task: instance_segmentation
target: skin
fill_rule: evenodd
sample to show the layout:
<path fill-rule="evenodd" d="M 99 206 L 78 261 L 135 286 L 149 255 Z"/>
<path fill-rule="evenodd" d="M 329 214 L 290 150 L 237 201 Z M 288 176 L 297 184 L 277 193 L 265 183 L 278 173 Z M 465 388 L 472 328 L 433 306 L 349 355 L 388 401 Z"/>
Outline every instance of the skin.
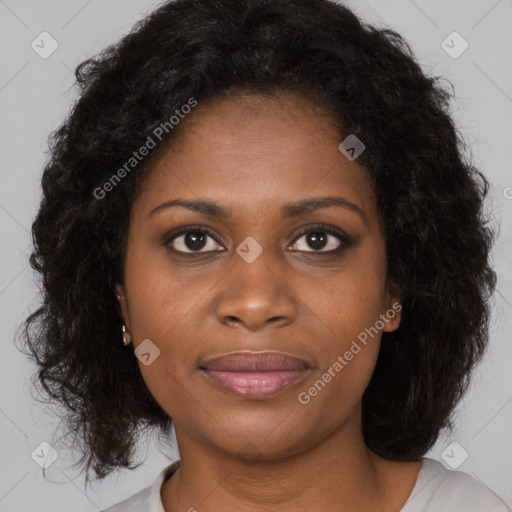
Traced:
<path fill-rule="evenodd" d="M 179 124 L 179 130 L 144 182 L 132 208 L 125 264 L 125 282 L 116 286 L 124 321 L 135 348 L 148 337 L 160 350 L 160 356 L 147 366 L 138 361 L 148 388 L 165 411 L 173 418 L 182 466 L 163 485 L 161 495 L 165 511 L 294 511 L 299 510 L 396 512 L 407 501 L 415 483 L 421 462 L 395 462 L 380 458 L 365 446 L 361 429 L 361 400 L 377 360 L 381 331 L 306 404 L 299 403 L 298 394 L 309 389 L 349 349 L 354 339 L 401 299 L 386 277 L 385 240 L 367 169 L 348 159 L 337 149 L 342 139 L 327 111 L 303 98 L 279 92 L 268 99 L 242 93 L 199 105 Z M 231 395 L 209 381 L 198 367 L 204 359 L 241 349 L 281 351 L 308 361 L 313 368 L 299 382 L 264 400 L 250 400 Z M 359 207 L 361 215 L 349 207 L 331 206 L 284 219 L 281 206 L 298 200 L 336 195 Z M 223 220 L 176 205 L 149 216 L 158 205 L 177 198 L 210 200 L 232 210 Z M 328 240 L 323 248 L 310 243 L 307 234 L 298 235 L 299 228 L 313 226 L 320 222 L 346 233 L 353 241 L 336 255 L 324 253 L 345 243 L 323 231 Z M 205 234 L 205 245 L 187 246 L 183 233 L 165 246 L 170 230 L 197 224 L 212 229 L 217 239 Z M 235 251 L 249 235 L 262 247 L 262 253 L 250 264 Z M 381 329 L 389 332 L 399 327 L 399 313 Z"/>

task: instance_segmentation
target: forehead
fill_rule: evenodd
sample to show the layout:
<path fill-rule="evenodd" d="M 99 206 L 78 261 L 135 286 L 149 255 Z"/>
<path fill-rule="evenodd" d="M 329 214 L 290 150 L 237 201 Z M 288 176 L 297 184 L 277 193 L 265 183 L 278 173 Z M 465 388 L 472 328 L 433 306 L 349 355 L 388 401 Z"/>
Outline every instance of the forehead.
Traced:
<path fill-rule="evenodd" d="M 200 104 L 180 122 L 179 130 L 156 162 L 142 186 L 138 199 L 137 208 L 147 215 L 156 206 L 177 197 L 207 197 L 228 206 L 231 211 L 252 209 L 253 215 L 266 211 L 271 212 L 277 204 L 320 195 L 339 195 L 367 210 L 374 208 L 375 202 L 368 171 L 356 161 L 349 160 L 337 149 L 342 139 L 333 115 L 324 108 L 299 96 L 285 93 L 277 93 L 270 97 L 241 94 Z"/>

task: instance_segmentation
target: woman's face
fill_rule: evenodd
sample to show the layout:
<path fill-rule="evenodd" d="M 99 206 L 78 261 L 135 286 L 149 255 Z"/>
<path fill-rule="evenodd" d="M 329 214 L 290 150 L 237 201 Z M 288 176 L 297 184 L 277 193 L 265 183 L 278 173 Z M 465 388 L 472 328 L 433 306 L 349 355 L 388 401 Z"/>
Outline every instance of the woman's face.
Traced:
<path fill-rule="evenodd" d="M 154 166 L 132 207 L 125 271 L 125 287 L 118 286 L 125 323 L 141 359 L 139 365 L 148 388 L 164 410 L 175 420 L 176 433 L 229 454 L 258 453 L 257 457 L 268 458 L 301 452 L 341 427 L 360 434 L 360 402 L 376 363 L 381 332 L 397 328 L 400 314 L 383 318 L 398 298 L 386 286 L 385 241 L 379 222 L 377 204 L 366 169 L 339 152 L 340 136 L 321 110 L 303 99 L 281 93 L 268 100 L 244 94 L 198 106 L 179 125 L 180 132 Z M 300 372 L 275 366 L 273 372 L 233 373 L 233 368 L 205 367 L 207 359 L 238 351 L 277 351 L 299 359 L 306 368 Z M 199 210 L 177 205 L 154 210 L 162 204 L 177 200 L 214 202 L 217 207 Z M 329 197 L 340 199 L 318 208 L 318 203 L 292 208 L 298 202 L 318 200 Z M 227 388 L 215 382 L 215 377 L 225 380 Z"/>

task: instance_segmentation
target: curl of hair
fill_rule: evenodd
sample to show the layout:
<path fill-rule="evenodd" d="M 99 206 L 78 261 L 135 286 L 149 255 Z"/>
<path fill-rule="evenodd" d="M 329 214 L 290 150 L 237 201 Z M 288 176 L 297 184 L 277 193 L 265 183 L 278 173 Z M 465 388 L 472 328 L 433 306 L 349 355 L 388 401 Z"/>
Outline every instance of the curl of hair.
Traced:
<path fill-rule="evenodd" d="M 47 398 L 65 405 L 67 426 L 82 442 L 82 463 L 100 479 L 116 468 L 131 466 L 138 435 L 147 427 L 167 434 L 173 422 L 147 390 L 133 352 L 121 344 L 121 318 L 115 301 L 114 284 L 122 281 L 130 210 L 145 175 L 162 150 L 179 131 L 179 125 L 102 200 L 93 195 L 144 143 L 153 130 L 194 97 L 199 104 L 239 91 L 267 96 L 277 91 L 295 93 L 327 107 L 339 127 L 340 137 L 355 133 L 367 148 L 357 160 L 369 170 L 377 197 L 386 238 L 388 277 L 402 292 L 402 324 L 395 332 L 383 334 L 376 370 L 363 396 L 363 432 L 366 444 L 381 457 L 397 460 L 417 460 L 433 445 L 441 429 L 449 426 L 453 410 L 467 387 L 472 370 L 483 354 L 488 340 L 489 298 L 495 287 L 495 275 L 488 262 L 494 234 L 482 212 L 489 182 L 464 156 L 464 144 L 449 114 L 450 95 L 437 78 L 424 75 L 407 43 L 394 30 L 367 25 L 346 7 L 326 0 L 180 0 L 167 2 L 136 24 L 128 35 L 75 69 L 80 95 L 63 123 L 50 137 L 50 155 L 42 177 L 43 196 L 32 230 L 34 249 L 29 261 L 42 280 L 42 305 L 24 321 L 23 341 L 28 353 L 38 365 L 37 385 Z"/>

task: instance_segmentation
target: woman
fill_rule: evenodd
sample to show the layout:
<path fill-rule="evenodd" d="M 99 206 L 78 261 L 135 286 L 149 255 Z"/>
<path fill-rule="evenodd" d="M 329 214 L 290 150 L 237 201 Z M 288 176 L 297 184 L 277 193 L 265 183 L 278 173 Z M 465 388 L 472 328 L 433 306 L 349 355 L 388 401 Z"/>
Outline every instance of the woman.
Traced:
<path fill-rule="evenodd" d="M 69 429 L 82 435 L 85 470 L 101 479 L 116 468 L 133 467 L 136 442 L 152 427 L 165 437 L 175 428 L 180 460 L 163 469 L 153 485 L 108 511 L 292 511 L 510 511 L 494 493 L 466 474 L 448 471 L 439 463 L 425 457 L 466 389 L 474 365 L 482 358 L 488 339 L 489 299 L 496 282 L 488 257 L 494 235 L 482 215 L 488 182 L 466 159 L 448 109 L 449 95 L 435 79 L 424 74 L 399 34 L 366 26 L 349 9 L 326 0 L 177 0 L 162 5 L 117 44 L 79 66 L 76 74 L 83 93 L 67 120 L 53 136 L 52 153 L 43 175 L 43 200 L 33 227 L 35 248 L 30 263 L 43 276 L 45 304 L 26 321 L 26 342 L 39 367 L 39 379 L 50 398 L 66 404 Z"/>

